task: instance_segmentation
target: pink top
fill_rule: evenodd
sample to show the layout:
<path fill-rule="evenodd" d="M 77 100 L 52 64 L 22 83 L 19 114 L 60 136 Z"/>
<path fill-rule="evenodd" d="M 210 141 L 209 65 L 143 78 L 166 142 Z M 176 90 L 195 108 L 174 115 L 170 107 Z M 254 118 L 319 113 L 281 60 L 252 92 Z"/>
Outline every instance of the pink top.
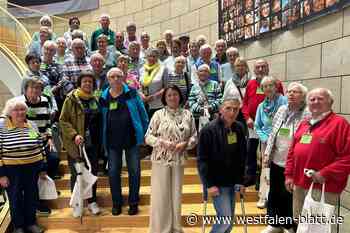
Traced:
<path fill-rule="evenodd" d="M 137 81 L 137 76 L 133 75 L 135 74 L 128 73 L 127 77 L 126 78 L 125 82 L 128 86 L 137 90 L 138 90 L 142 87 L 141 86 L 138 80 Z"/>

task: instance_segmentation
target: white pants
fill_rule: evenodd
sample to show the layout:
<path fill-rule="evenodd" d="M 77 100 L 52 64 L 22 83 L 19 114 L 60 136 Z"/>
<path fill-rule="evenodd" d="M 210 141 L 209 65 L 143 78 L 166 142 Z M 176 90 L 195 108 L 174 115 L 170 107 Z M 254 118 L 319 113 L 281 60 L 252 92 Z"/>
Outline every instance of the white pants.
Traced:
<path fill-rule="evenodd" d="M 262 161 L 266 146 L 266 143 L 261 143 L 260 148 L 260 152 L 261 170 L 260 178 L 259 195 L 259 199 L 262 200 L 268 200 L 268 195 L 270 187 L 269 182 L 270 173 L 270 169 L 263 166 L 263 161 Z"/>
<path fill-rule="evenodd" d="M 182 227 L 181 212 L 182 194 L 182 190 L 184 171 L 184 167 L 180 166 L 168 167 L 159 163 L 152 162 L 151 187 L 151 199 L 150 222 L 150 233 L 183 233 Z"/>

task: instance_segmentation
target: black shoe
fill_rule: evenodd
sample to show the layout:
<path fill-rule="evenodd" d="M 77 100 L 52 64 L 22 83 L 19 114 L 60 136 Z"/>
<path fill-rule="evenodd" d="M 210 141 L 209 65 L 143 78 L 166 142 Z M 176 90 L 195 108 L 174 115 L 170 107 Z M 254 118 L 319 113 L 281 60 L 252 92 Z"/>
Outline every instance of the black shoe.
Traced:
<path fill-rule="evenodd" d="M 37 214 L 40 216 L 47 216 L 51 214 L 51 209 L 49 207 L 42 205 L 40 205 L 37 209 Z"/>
<path fill-rule="evenodd" d="M 113 205 L 112 210 L 112 215 L 117 216 L 121 214 L 122 212 L 122 206 L 120 205 Z"/>
<path fill-rule="evenodd" d="M 17 228 L 15 229 L 14 229 L 13 233 L 24 233 L 26 232 L 22 229 L 24 228 Z"/>
<path fill-rule="evenodd" d="M 252 175 L 247 175 L 246 177 L 245 175 L 244 182 L 244 186 L 247 187 L 251 186 L 256 184 L 256 176 Z"/>
<path fill-rule="evenodd" d="M 44 231 L 44 229 L 38 225 L 37 224 L 33 224 L 35 225 L 32 225 L 28 227 L 27 226 L 27 231 L 33 233 L 43 233 Z"/>
<path fill-rule="evenodd" d="M 138 209 L 138 204 L 132 204 L 134 205 L 129 205 L 129 207 L 128 214 L 131 215 L 136 215 L 137 214 L 139 210 Z"/>

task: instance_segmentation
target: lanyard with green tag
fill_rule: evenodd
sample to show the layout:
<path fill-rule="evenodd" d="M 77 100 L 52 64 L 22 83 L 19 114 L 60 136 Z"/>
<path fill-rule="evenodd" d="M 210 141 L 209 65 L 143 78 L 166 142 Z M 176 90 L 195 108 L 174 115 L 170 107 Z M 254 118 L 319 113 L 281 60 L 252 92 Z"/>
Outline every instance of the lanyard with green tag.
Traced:
<path fill-rule="evenodd" d="M 46 86 L 43 91 L 43 94 L 48 97 L 51 97 L 52 95 L 51 88 L 48 86 Z"/>
<path fill-rule="evenodd" d="M 216 75 L 217 73 L 216 69 L 212 67 L 210 70 L 210 74 L 212 75 Z"/>
<path fill-rule="evenodd" d="M 112 101 L 114 102 L 110 102 L 109 107 L 110 110 L 116 110 L 118 107 L 118 102 Z"/>
<path fill-rule="evenodd" d="M 29 137 L 30 139 L 34 139 L 38 138 L 39 135 L 35 130 L 31 129 L 29 131 Z"/>
<path fill-rule="evenodd" d="M 307 134 L 303 134 L 300 140 L 300 143 L 303 144 L 310 144 L 312 140 L 312 134 L 310 133 L 305 133 Z"/>
<path fill-rule="evenodd" d="M 41 63 L 40 68 L 42 70 L 46 70 L 48 66 L 47 64 L 43 63 Z"/>
<path fill-rule="evenodd" d="M 285 137 L 289 137 L 290 135 L 290 129 L 289 128 L 281 127 L 279 130 L 279 136 Z"/>
<path fill-rule="evenodd" d="M 258 87 L 256 91 L 256 94 L 264 94 L 264 93 L 261 87 Z"/>
<path fill-rule="evenodd" d="M 237 143 L 237 134 L 234 132 L 229 132 L 227 135 L 227 140 L 229 145 L 236 143 Z"/>
<path fill-rule="evenodd" d="M 32 108 L 28 108 L 27 112 L 27 116 L 30 118 L 32 118 L 36 117 L 36 113 Z"/>
<path fill-rule="evenodd" d="M 102 94 L 102 90 L 96 90 L 94 91 L 94 95 L 96 98 L 100 98 Z"/>
<path fill-rule="evenodd" d="M 185 86 L 186 84 L 186 80 L 184 79 L 180 79 L 179 81 L 180 85 Z"/>
<path fill-rule="evenodd" d="M 97 110 L 98 108 L 97 103 L 95 101 L 91 101 L 89 104 L 89 108 L 92 110 Z"/>

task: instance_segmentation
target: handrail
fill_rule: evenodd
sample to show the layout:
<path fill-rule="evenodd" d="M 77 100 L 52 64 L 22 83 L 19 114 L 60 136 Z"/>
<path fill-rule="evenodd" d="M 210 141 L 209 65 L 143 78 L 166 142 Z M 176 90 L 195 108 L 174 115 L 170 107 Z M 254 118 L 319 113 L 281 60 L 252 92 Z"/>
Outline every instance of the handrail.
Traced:
<path fill-rule="evenodd" d="M 31 41 L 31 37 L 29 33 L 25 27 L 24 27 L 22 23 L 21 23 L 12 15 L 5 9 L 2 7 L 0 7 L 0 10 L 6 14 L 8 16 L 14 21 L 16 22 L 16 23 L 20 28 L 23 32 L 25 37 L 24 39 L 25 41 L 25 45 L 29 45 L 30 41 Z"/>
<path fill-rule="evenodd" d="M 19 76 L 23 77 L 27 69 L 26 65 L 22 62 L 22 60 L 17 57 L 6 45 L 0 42 L 0 51 L 2 51 L 13 64 L 17 69 L 20 73 L 21 75 Z"/>

